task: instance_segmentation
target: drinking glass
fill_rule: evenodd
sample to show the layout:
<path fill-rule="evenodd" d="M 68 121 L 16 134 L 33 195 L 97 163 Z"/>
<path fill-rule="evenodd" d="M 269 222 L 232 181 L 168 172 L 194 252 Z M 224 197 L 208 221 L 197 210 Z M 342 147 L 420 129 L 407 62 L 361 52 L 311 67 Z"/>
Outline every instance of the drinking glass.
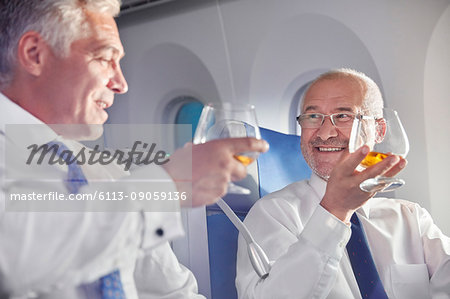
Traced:
<path fill-rule="evenodd" d="M 193 140 L 193 144 L 201 144 L 212 140 L 219 139 L 246 137 L 252 137 L 257 139 L 261 139 L 254 106 L 253 105 L 238 103 L 222 102 L 224 103 L 211 103 L 205 106 L 202 111 Z M 233 157 L 246 166 L 253 162 L 258 156 L 259 152 L 241 152 Z M 243 194 L 248 194 L 252 193 L 248 189 L 229 182 L 228 189 L 228 193 Z"/>
<path fill-rule="evenodd" d="M 391 155 L 397 155 L 405 158 L 409 150 L 409 144 L 408 139 L 397 112 L 391 109 L 383 108 L 383 114 L 381 118 L 377 118 L 359 115 L 355 119 L 353 123 L 349 144 L 349 152 L 354 152 L 363 145 L 368 145 L 370 148 L 370 152 L 360 164 L 357 169 L 361 171 L 381 161 Z M 394 190 L 404 185 L 405 181 L 399 178 L 380 176 L 366 180 L 360 184 L 361 190 L 368 192 L 385 192 Z"/>

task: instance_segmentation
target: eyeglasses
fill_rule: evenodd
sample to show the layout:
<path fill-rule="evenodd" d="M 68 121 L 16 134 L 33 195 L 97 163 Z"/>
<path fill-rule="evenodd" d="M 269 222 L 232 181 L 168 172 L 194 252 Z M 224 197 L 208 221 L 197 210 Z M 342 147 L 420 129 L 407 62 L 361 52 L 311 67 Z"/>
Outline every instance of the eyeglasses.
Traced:
<path fill-rule="evenodd" d="M 328 115 L 319 113 L 310 113 L 302 114 L 297 117 L 297 121 L 302 128 L 318 128 L 322 126 L 326 117 L 330 117 L 330 119 L 333 125 L 338 128 L 351 128 L 353 124 L 353 120 L 356 118 L 363 119 L 375 119 L 369 116 L 365 116 L 353 113 L 340 113 L 336 113 Z"/>

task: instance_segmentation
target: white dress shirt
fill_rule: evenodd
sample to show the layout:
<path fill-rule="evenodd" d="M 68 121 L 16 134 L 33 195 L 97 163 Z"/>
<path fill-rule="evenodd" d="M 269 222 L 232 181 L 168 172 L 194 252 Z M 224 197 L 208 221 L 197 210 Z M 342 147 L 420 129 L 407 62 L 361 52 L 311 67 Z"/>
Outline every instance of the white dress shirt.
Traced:
<path fill-rule="evenodd" d="M 258 243 L 274 263 L 268 277 L 264 280 L 259 279 L 249 261 L 245 241 L 239 236 L 236 285 L 240 298 L 266 299 L 299 298 L 330 298 L 337 299 L 362 298 L 345 248 L 351 234 L 351 228 L 324 209 L 319 204 L 325 192 L 326 182 L 313 174 L 310 180 L 294 183 L 281 190 L 268 195 L 260 200 L 254 205 L 245 219 L 245 223 Z M 434 223 L 428 212 L 417 204 L 403 200 L 383 198 L 372 198 L 364 206 L 357 210 L 358 216 L 364 228 L 377 270 L 389 298 L 423 299 L 428 298 L 450 298 L 450 238 L 444 235 Z"/>
<path fill-rule="evenodd" d="M 191 272 L 179 264 L 167 241 L 184 234 L 179 212 L 119 212 L 115 213 L 99 212 L 9 212 L 5 211 L 6 192 L 26 190 L 40 191 L 40 186 L 34 182 L 4 179 L 12 174 L 27 177 L 29 168 L 5 167 L 5 143 L 14 141 L 5 131 L 8 124 L 32 124 L 45 127 L 43 123 L 0 93 L 0 290 L 6 290 L 12 298 L 86 298 L 100 277 L 119 269 L 123 286 L 127 298 L 136 298 L 140 297 L 145 298 L 197 298 L 197 284 Z M 127 174 L 118 165 L 94 166 L 85 164 L 81 166 L 88 181 L 100 179 L 111 182 Z M 54 171 L 61 181 L 55 191 L 67 193 L 62 181 L 67 175 L 67 165 L 53 167 L 50 171 Z M 41 143 L 59 138 L 50 129 L 47 136 L 35 136 L 31 133 L 24 138 L 32 143 L 36 137 Z M 161 168 L 155 167 L 150 170 L 153 176 L 169 181 L 171 177 Z M 105 184 L 105 190 L 111 190 L 116 184 Z M 83 192 L 89 192 L 90 184 L 83 187 Z M 170 181 L 170 190 L 176 190 L 174 184 Z M 68 146 L 73 148 L 77 144 L 68 142 Z M 96 294 L 92 293 L 88 298 L 95 298 Z"/>

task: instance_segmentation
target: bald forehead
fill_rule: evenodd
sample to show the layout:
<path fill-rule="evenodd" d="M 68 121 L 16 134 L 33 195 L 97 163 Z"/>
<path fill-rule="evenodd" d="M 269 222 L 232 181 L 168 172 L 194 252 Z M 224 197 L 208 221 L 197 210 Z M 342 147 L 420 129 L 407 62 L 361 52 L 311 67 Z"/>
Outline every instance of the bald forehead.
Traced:
<path fill-rule="evenodd" d="M 367 89 L 366 83 L 360 78 L 352 74 L 344 73 L 329 73 L 331 74 L 326 74 L 322 76 L 321 76 L 313 82 L 309 88 L 310 89 L 314 86 L 325 81 L 332 80 L 339 82 L 343 84 L 353 85 L 355 89 L 359 89 L 362 93 L 365 93 Z"/>
<path fill-rule="evenodd" d="M 310 85 L 304 96 L 301 108 L 301 113 L 308 112 L 305 110 L 313 110 L 317 107 L 318 103 L 331 102 L 343 102 L 352 103 L 354 107 L 357 106 L 361 106 L 367 89 L 364 81 L 359 78 L 358 77 L 346 74 L 330 74 L 332 75 L 320 77 Z"/>

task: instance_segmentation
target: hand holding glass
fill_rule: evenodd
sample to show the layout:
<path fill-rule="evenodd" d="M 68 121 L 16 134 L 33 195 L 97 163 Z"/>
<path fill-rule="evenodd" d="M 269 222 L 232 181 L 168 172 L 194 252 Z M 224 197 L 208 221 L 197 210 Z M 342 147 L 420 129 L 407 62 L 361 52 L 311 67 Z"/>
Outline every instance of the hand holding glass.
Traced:
<path fill-rule="evenodd" d="M 248 104 L 224 102 L 226 103 L 211 103 L 205 106 L 202 111 L 193 140 L 193 144 L 201 144 L 212 140 L 219 139 L 246 137 L 252 137 L 257 139 L 261 139 L 254 106 Z M 253 162 L 259 154 L 259 152 L 245 152 L 234 155 L 236 159 L 246 166 Z M 250 190 L 236 185 L 230 182 L 228 188 L 228 193 L 245 194 L 250 194 Z"/>
<path fill-rule="evenodd" d="M 409 150 L 409 142 L 405 131 L 402 125 L 397 112 L 388 108 L 384 108 L 382 118 L 376 119 L 372 117 L 364 116 L 356 117 L 353 123 L 349 144 L 349 152 L 354 152 L 363 145 L 368 145 L 370 148 L 370 152 L 358 167 L 360 171 L 381 161 L 385 158 L 391 155 L 397 155 L 405 158 Z M 366 180 L 360 184 L 361 190 L 368 192 L 385 192 L 394 190 L 404 185 L 405 181 L 399 178 L 391 177 L 377 176 L 377 177 Z"/>

